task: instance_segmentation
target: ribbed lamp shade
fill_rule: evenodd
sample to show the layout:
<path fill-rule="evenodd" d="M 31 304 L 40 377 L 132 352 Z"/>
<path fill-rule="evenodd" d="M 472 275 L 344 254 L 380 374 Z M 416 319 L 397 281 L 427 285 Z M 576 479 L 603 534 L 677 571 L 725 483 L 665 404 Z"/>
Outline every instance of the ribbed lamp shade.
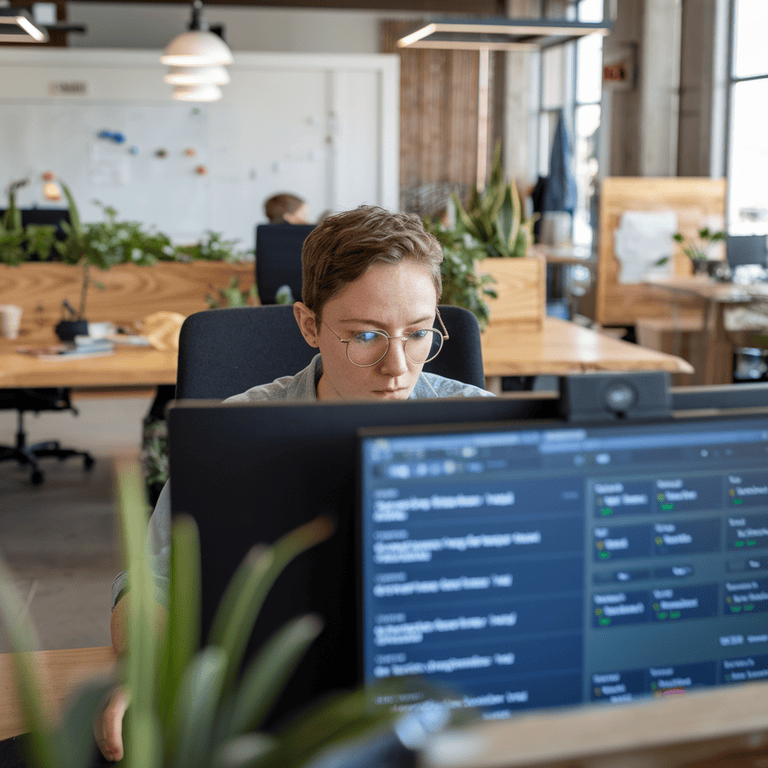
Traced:
<path fill-rule="evenodd" d="M 174 87 L 172 97 L 179 100 L 188 101 L 210 102 L 218 100 L 222 98 L 222 92 L 218 85 L 212 84 L 206 84 L 202 85 L 178 85 Z"/>
<path fill-rule="evenodd" d="M 164 77 L 164 82 L 175 85 L 200 85 L 207 84 L 224 85 L 230 83 L 230 77 L 228 72 L 224 66 L 216 66 L 214 67 L 170 67 L 167 73 Z"/>
<path fill-rule="evenodd" d="M 161 62 L 168 65 L 179 66 L 209 66 L 226 65 L 232 63 L 232 55 L 231 51 L 224 41 L 217 35 L 208 31 L 189 31 L 178 36 L 169 43 L 161 57 Z"/>

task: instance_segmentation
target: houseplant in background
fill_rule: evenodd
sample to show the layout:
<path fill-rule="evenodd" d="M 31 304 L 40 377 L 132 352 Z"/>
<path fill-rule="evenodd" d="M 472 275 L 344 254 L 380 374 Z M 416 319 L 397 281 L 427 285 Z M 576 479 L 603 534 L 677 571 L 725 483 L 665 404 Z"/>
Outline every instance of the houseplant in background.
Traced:
<path fill-rule="evenodd" d="M 332 532 L 331 520 L 321 517 L 299 528 L 269 547 L 255 547 L 238 568 L 217 611 L 207 646 L 198 649 L 200 601 L 200 560 L 197 528 L 191 519 L 181 516 L 174 520 L 168 617 L 160 632 L 155 625 L 155 589 L 146 562 L 146 507 L 137 463 L 121 467 L 118 482 L 124 546 L 131 584 L 128 658 L 118 675 L 128 690 L 131 704 L 124 732 L 127 767 L 154 768 L 179 765 L 188 768 L 289 768 L 308 764 L 319 754 L 343 748 L 343 757 L 327 764 L 346 766 L 371 764 L 365 738 L 382 736 L 397 716 L 383 708 L 370 708 L 371 696 L 395 695 L 400 687 L 395 680 L 375 685 L 372 693 L 361 691 L 337 694 L 297 716 L 275 735 L 257 731 L 284 683 L 322 627 L 317 616 L 301 616 L 277 631 L 237 679 L 250 631 L 268 591 L 285 566 L 304 551 L 326 539 Z M 32 730 L 26 743 L 29 768 L 78 768 L 90 765 L 92 719 L 111 683 L 91 683 L 80 692 L 59 727 L 49 723 L 43 711 L 35 669 L 29 654 L 17 653 L 14 658 L 23 713 Z M 21 619 L 23 612 L 6 573 L 0 571 L 0 611 L 15 651 L 30 650 L 31 631 Z M 424 692 L 435 692 L 425 683 Z"/>
<path fill-rule="evenodd" d="M 192 245 L 174 246 L 169 236 L 134 221 L 119 220 L 117 212 L 113 207 L 101 205 L 104 216 L 103 222 L 82 223 L 71 189 L 61 183 L 68 205 L 70 222 L 61 222 L 66 238 L 53 244 L 64 263 L 82 268 L 79 302 L 76 309 L 68 302 L 63 305 L 70 316 L 57 325 L 57 333 L 63 340 L 71 340 L 76 335 L 87 334 L 87 299 L 90 286 L 103 287 L 92 275 L 92 268 L 107 270 L 116 265 L 129 264 L 149 266 L 162 262 L 219 261 L 234 262 L 244 260 L 250 252 L 236 249 L 236 241 L 225 240 L 221 234 L 209 230 L 201 241 Z"/>
<path fill-rule="evenodd" d="M 484 326 L 491 316 L 498 322 L 518 322 L 540 327 L 543 321 L 545 298 L 544 294 L 545 266 L 541 258 L 530 258 L 529 247 L 532 241 L 532 228 L 535 218 L 525 218 L 521 201 L 514 181 L 505 180 L 501 159 L 500 145 L 497 145 L 489 181 L 484 191 L 473 190 L 465 207 L 455 193 L 451 196 L 455 223 L 452 229 L 429 226 L 444 247 L 444 280 L 449 288 L 443 299 L 456 293 L 460 299 L 452 301 L 473 311 Z M 474 282 L 466 277 L 467 271 L 475 275 Z M 490 283 L 496 283 L 494 290 L 487 287 Z M 479 299 L 480 305 L 477 310 L 470 304 L 477 304 Z"/>
<path fill-rule="evenodd" d="M 671 237 L 675 242 L 682 246 L 681 250 L 690 260 L 695 274 L 705 273 L 714 274 L 715 269 L 723 263 L 722 259 L 716 258 L 714 253 L 717 243 L 725 241 L 727 235 L 725 231 L 718 231 L 712 230 L 708 227 L 703 227 L 697 231 L 697 238 L 686 238 L 681 232 L 677 232 Z"/>
<path fill-rule="evenodd" d="M 9 199 L 8 207 L 0 220 L 0 263 L 16 266 L 32 258 L 47 259 L 55 241 L 55 227 L 48 225 L 22 224 L 21 211 L 16 207 L 14 191 L 9 191 L 8 195 Z"/>

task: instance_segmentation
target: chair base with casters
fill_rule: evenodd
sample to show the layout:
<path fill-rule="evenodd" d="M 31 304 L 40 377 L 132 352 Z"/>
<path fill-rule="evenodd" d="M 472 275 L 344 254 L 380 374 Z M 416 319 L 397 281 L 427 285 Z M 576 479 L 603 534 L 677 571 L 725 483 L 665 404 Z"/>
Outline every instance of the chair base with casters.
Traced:
<path fill-rule="evenodd" d="M 14 389 L 12 390 L 0 390 L 0 408 L 17 410 L 18 419 L 15 444 L 11 446 L 0 446 L 0 461 L 14 460 L 31 468 L 31 482 L 36 485 L 43 482 L 44 476 L 38 461 L 43 458 L 57 458 L 61 461 L 69 458 L 82 457 L 84 469 L 90 469 L 96 461 L 89 452 L 62 447 L 58 440 L 46 441 L 27 446 L 23 420 L 24 413 L 30 411 L 38 412 L 50 410 L 72 410 L 76 416 L 77 411 L 71 403 L 69 389 Z"/>

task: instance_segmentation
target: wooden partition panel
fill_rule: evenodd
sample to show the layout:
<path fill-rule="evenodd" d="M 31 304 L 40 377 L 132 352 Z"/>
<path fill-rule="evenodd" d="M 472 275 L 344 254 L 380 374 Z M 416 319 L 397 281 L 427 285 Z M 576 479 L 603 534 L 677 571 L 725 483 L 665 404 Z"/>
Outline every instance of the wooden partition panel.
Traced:
<path fill-rule="evenodd" d="M 677 228 L 687 237 L 691 237 L 712 218 L 725 219 L 726 183 L 725 179 L 687 178 L 612 177 L 603 180 L 600 195 L 600 218 L 597 289 L 595 319 L 603 325 L 633 325 L 638 318 L 671 317 L 672 305 L 641 284 L 623 284 L 619 282 L 620 265 L 614 251 L 614 234 L 620 223 L 623 214 L 630 211 L 649 212 L 674 211 L 677 216 Z M 691 275 L 690 260 L 679 249 L 674 253 L 673 272 L 675 276 Z M 700 304 L 694 300 L 681 300 L 680 305 L 683 315 L 700 316 Z"/>
<path fill-rule="evenodd" d="M 205 297 L 226 286 L 233 276 L 239 276 L 241 288 L 246 289 L 255 281 L 254 263 L 237 264 L 199 261 L 190 263 L 164 262 L 152 266 L 118 265 L 106 271 L 91 269 L 92 279 L 103 285 L 102 290 L 90 285 L 86 310 L 87 319 L 91 321 L 109 321 L 127 325 L 158 311 L 172 311 L 186 315 L 209 308 Z M 82 271 L 79 267 L 57 263 L 35 262 L 13 267 L 0 264 L 0 304 L 15 304 L 22 307 L 22 331 L 27 333 L 53 327 L 61 318 L 61 305 L 65 298 L 77 309 L 79 300 Z"/>

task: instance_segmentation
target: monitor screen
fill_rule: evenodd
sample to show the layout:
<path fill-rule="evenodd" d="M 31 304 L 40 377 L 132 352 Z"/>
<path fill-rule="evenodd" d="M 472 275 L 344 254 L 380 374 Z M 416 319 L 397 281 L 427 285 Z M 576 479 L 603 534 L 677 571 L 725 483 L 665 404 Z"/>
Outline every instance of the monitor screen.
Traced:
<path fill-rule="evenodd" d="M 284 285 L 289 285 L 295 302 L 301 299 L 302 275 L 301 255 L 304 241 L 315 225 L 285 224 L 258 225 L 256 232 L 256 283 L 261 305 L 275 304 L 277 291 Z"/>
<path fill-rule="evenodd" d="M 362 431 L 359 446 L 359 487 L 362 665 L 366 681 L 417 674 L 443 686 L 452 707 L 476 707 L 488 718 L 504 718 L 522 710 L 598 702 L 619 702 L 693 688 L 768 679 L 768 409 L 759 414 L 602 426 L 495 424 Z M 418 707 L 421 696 L 408 688 L 396 706 Z"/>

